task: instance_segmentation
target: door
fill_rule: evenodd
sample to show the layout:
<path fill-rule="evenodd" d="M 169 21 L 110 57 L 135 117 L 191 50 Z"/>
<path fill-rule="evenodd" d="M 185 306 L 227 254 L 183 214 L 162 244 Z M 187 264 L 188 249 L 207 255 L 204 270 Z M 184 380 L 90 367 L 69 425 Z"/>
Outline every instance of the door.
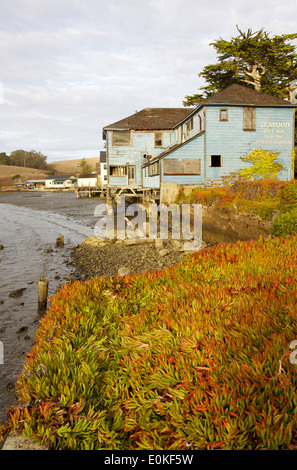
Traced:
<path fill-rule="evenodd" d="M 128 185 L 135 185 L 136 183 L 135 166 L 128 166 Z"/>

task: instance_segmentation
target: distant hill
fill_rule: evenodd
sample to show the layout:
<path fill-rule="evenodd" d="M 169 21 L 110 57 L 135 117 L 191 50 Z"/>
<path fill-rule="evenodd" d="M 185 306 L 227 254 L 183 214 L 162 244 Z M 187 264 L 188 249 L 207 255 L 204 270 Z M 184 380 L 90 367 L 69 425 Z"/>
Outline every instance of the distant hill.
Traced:
<path fill-rule="evenodd" d="M 26 167 L 0 165 L 0 187 L 14 186 L 14 182 L 15 183 L 19 181 L 18 179 L 12 180 L 13 177 L 19 174 L 21 177 L 21 181 L 33 179 L 35 180 L 39 179 L 43 179 L 48 176 L 47 173 L 42 170 L 35 169 Z"/>
<path fill-rule="evenodd" d="M 0 187 L 14 187 L 14 183 L 19 182 L 19 179 L 11 179 L 15 176 L 19 174 L 22 182 L 26 180 L 35 179 L 33 180 L 43 179 L 48 176 L 48 172 L 41 170 L 26 167 L 14 166 L 0 165 Z M 68 160 L 49 163 L 48 166 L 50 170 L 55 170 L 57 174 L 69 174 L 78 175 L 80 172 L 80 167 L 79 165 L 82 159 L 78 159 Z M 92 171 L 96 171 L 96 164 L 99 163 L 99 157 L 95 157 L 91 158 L 84 158 L 92 167 Z"/>
<path fill-rule="evenodd" d="M 78 158 L 80 159 L 67 160 L 49 163 L 48 166 L 51 170 L 52 169 L 56 170 L 58 174 L 73 174 L 75 175 L 80 173 L 80 167 L 79 165 L 82 159 L 83 158 Z M 92 167 L 92 171 L 96 171 L 96 164 L 99 163 L 99 156 L 97 157 L 89 158 L 85 158 L 85 159 Z"/>

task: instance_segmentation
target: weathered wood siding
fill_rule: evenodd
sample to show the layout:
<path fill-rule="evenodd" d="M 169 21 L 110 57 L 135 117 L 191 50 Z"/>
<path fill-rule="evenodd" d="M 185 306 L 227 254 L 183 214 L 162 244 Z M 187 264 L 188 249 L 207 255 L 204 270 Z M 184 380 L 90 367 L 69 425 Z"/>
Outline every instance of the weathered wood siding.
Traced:
<path fill-rule="evenodd" d="M 187 133 L 187 123 L 191 120 L 189 119 L 185 120 L 182 124 L 177 127 L 176 128 L 174 134 L 174 144 L 178 144 L 183 142 L 187 140 L 200 133 L 205 128 L 204 115 L 203 110 L 198 110 L 200 111 L 193 115 L 193 129 L 191 130 Z"/>
<path fill-rule="evenodd" d="M 243 130 L 249 126 L 253 126 L 253 115 L 249 112 L 244 111 L 244 107 L 233 106 L 227 107 L 223 107 L 228 109 L 228 121 L 220 121 L 220 106 L 210 106 L 206 108 L 206 180 L 215 180 L 234 171 L 248 167 L 248 163 L 242 161 L 240 157 L 245 155 L 258 148 L 274 152 L 279 152 L 278 161 L 284 166 L 285 170 L 279 173 L 278 177 L 283 180 L 291 179 L 291 167 L 292 157 L 291 152 L 294 148 L 293 130 L 294 126 L 293 119 L 293 108 L 280 108 L 260 107 L 254 108 L 256 112 L 255 119 L 255 130 Z M 220 155 L 222 160 L 222 167 L 210 167 L 211 155 Z"/>
<path fill-rule="evenodd" d="M 160 175 L 151 176 L 147 176 L 147 173 L 145 172 L 145 168 L 143 168 L 143 187 L 146 188 L 160 188 Z"/>
<path fill-rule="evenodd" d="M 174 144 L 174 131 L 163 131 L 163 147 L 155 147 L 155 132 L 143 132 L 131 131 L 131 146 L 112 146 L 112 131 L 108 131 L 107 136 L 107 142 L 108 164 L 110 166 L 118 166 L 135 165 L 136 169 L 136 185 L 142 185 L 141 170 L 141 166 L 145 161 L 143 155 L 146 154 L 156 157 L 167 148 Z M 109 185 L 122 185 L 123 177 L 109 177 Z M 128 185 L 127 178 L 123 178 L 127 182 L 123 183 Z"/>
<path fill-rule="evenodd" d="M 185 185 L 199 184 L 203 182 L 204 176 L 204 132 L 189 142 L 173 151 L 167 156 L 160 160 L 161 166 L 161 178 L 162 182 L 174 182 L 178 184 Z M 200 170 L 200 174 L 198 174 L 198 167 Z M 199 160 L 200 164 L 194 161 Z M 176 164 L 174 166 L 174 160 L 176 160 Z M 192 175 L 191 172 L 191 167 L 192 169 Z M 179 174 L 181 172 L 184 174 Z"/>

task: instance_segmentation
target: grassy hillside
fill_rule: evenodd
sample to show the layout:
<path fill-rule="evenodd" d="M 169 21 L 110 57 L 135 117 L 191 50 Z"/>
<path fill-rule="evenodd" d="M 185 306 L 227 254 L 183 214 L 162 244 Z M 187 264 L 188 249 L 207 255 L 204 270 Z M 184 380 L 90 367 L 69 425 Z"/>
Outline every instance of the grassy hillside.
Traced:
<path fill-rule="evenodd" d="M 13 176 L 20 174 L 21 176 L 21 180 L 23 181 L 31 179 L 42 179 L 48 176 L 46 172 L 39 170 L 31 168 L 15 166 L 0 165 L 0 187 L 13 186 L 15 182 L 18 182 L 18 180 L 12 180 Z"/>
<path fill-rule="evenodd" d="M 297 235 L 287 237 L 222 245 L 202 250 L 185 258 L 180 264 L 162 271 L 114 278 L 97 278 L 84 283 L 67 284 L 53 297 L 51 306 L 41 320 L 34 347 L 28 357 L 18 384 L 20 406 L 12 409 L 8 423 L 2 427 L 2 435 L 12 429 L 22 430 L 25 434 L 57 449 L 173 449 L 186 450 L 209 449 L 297 449 L 297 365 L 292 362 L 291 342 L 297 340 Z"/>
<path fill-rule="evenodd" d="M 79 165 L 82 159 L 72 159 L 74 160 L 69 160 L 54 162 L 48 164 L 49 168 L 52 169 L 56 170 L 59 174 L 75 174 L 75 175 L 79 173 L 80 169 Z M 96 167 L 96 164 L 99 163 L 99 157 L 96 157 L 92 158 L 88 158 L 84 159 L 92 166 L 92 171 L 95 171 Z"/>
<path fill-rule="evenodd" d="M 48 176 L 48 173 L 44 171 L 26 167 L 0 165 L 0 187 L 14 187 L 14 183 L 19 181 L 18 179 L 14 180 L 12 178 L 16 175 L 21 174 L 21 181 L 32 179 L 43 179 Z M 81 161 L 81 159 L 75 159 L 71 160 L 68 160 L 49 163 L 48 166 L 50 170 L 55 170 L 57 174 L 72 174 L 76 175 L 80 173 L 80 169 L 79 164 Z M 99 161 L 99 157 L 95 157 L 93 158 L 86 158 L 86 160 L 92 167 L 92 171 L 95 171 L 96 165 Z"/>

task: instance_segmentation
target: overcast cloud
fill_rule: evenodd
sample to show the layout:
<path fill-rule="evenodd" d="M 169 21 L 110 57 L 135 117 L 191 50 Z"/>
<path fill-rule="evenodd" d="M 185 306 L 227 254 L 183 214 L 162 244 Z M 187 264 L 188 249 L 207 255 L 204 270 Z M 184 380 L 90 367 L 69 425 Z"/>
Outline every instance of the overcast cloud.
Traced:
<path fill-rule="evenodd" d="M 236 24 L 245 32 L 249 27 L 254 31 L 263 28 L 273 34 L 296 33 L 297 0 L 227 0 L 23 0 L 0 0 L 0 151 L 8 154 L 17 149 L 40 151 L 48 156 L 48 162 L 66 159 L 98 156 L 104 145 L 101 128 L 146 107 L 181 107 L 185 95 L 195 93 L 204 82 L 196 76 L 205 66 L 216 61 L 215 51 L 209 43 L 220 37 L 227 40 L 237 35 Z"/>

